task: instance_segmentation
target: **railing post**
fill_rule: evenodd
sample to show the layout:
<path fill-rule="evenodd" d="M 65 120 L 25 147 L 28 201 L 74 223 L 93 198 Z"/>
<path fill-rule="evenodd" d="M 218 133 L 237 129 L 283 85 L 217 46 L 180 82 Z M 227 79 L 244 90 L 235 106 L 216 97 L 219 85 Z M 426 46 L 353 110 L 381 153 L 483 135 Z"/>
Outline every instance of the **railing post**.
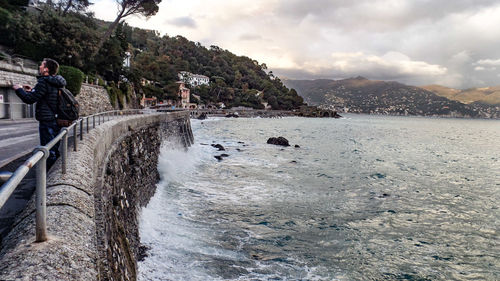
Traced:
<path fill-rule="evenodd" d="M 93 128 L 95 128 L 95 115 L 93 115 Z"/>
<path fill-rule="evenodd" d="M 86 126 L 87 128 L 86 129 L 88 135 L 89 132 L 89 117 L 86 117 Z"/>
<path fill-rule="evenodd" d="M 194 136 L 192 134 L 192 129 L 190 121 L 190 119 L 188 119 L 187 122 L 188 128 L 188 132 L 191 143 L 192 144 L 194 144 Z"/>
<path fill-rule="evenodd" d="M 80 139 L 82 142 L 83 138 L 83 119 L 80 119 Z"/>
<path fill-rule="evenodd" d="M 63 128 L 62 131 L 66 132 L 65 133 L 62 140 L 62 162 L 62 166 L 61 171 L 62 169 L 62 174 L 66 174 L 67 160 L 67 154 L 68 148 L 67 150 L 68 144 L 68 135 L 69 133 L 67 128 Z"/>
<path fill-rule="evenodd" d="M 77 122 L 73 128 L 74 142 L 74 151 L 77 151 L 78 147 L 78 143 L 77 130 L 77 124 L 78 124 Z"/>
<path fill-rule="evenodd" d="M 43 242 L 47 240 L 46 217 L 46 162 L 49 156 L 49 150 L 44 146 L 40 146 L 35 149 L 35 151 L 42 151 L 44 155 L 42 159 L 37 163 L 36 174 L 37 181 L 36 184 L 36 242 Z"/>

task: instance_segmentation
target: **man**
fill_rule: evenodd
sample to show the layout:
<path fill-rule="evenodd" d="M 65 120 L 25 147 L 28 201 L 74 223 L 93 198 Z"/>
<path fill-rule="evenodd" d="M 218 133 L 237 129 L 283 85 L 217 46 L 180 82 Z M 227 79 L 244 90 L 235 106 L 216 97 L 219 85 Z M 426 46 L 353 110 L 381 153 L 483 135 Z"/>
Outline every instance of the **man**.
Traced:
<path fill-rule="evenodd" d="M 47 144 L 58 135 L 60 128 L 57 124 L 56 119 L 56 112 L 59 88 L 65 87 L 66 83 L 65 79 L 61 76 L 57 74 L 59 67 L 58 63 L 54 60 L 46 58 L 42 62 L 39 68 L 39 72 L 40 76 L 37 77 L 37 83 L 33 89 L 27 85 L 14 85 L 13 88 L 16 92 L 17 96 L 24 102 L 28 104 L 36 103 L 35 119 L 39 121 L 40 144 L 43 146 Z M 52 166 L 59 156 L 59 142 L 50 150 L 50 154 L 47 160 L 47 170 Z"/>

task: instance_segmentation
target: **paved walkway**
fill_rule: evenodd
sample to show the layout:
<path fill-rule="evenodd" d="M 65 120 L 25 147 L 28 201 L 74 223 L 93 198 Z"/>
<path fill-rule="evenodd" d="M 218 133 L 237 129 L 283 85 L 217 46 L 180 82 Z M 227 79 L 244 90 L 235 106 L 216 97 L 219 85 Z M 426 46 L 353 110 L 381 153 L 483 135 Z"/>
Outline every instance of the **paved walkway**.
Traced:
<path fill-rule="evenodd" d="M 38 122 L 33 119 L 12 120 L 0 120 L 0 168 L 12 161 L 28 153 L 31 153 L 35 147 L 39 145 Z"/>

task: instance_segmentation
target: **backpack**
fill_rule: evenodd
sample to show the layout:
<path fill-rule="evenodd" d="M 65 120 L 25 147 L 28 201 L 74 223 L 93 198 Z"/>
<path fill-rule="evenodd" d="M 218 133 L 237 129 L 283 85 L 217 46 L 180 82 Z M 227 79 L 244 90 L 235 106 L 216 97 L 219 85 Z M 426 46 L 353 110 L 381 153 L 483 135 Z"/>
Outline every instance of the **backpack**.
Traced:
<path fill-rule="evenodd" d="M 55 111 L 56 115 L 56 121 L 59 127 L 66 127 L 70 126 L 73 122 L 79 118 L 79 104 L 73 95 L 68 89 L 64 88 L 60 88 L 58 91 L 57 107 Z"/>

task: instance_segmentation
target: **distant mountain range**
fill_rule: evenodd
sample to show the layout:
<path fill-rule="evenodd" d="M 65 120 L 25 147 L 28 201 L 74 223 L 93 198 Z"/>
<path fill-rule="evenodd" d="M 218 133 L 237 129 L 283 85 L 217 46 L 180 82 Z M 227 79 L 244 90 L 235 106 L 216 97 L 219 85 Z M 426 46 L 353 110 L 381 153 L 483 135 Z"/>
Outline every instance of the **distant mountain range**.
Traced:
<path fill-rule="evenodd" d="M 496 106 L 484 101 L 486 97 L 488 101 L 493 97 L 491 93 L 482 95 L 476 94 L 477 99 L 473 100 L 467 104 L 458 99 L 468 97 L 473 95 L 462 94 L 462 91 L 435 85 L 424 88 L 409 86 L 398 82 L 369 80 L 359 76 L 359 77 L 340 80 L 319 79 L 315 80 L 297 80 L 281 79 L 288 88 L 294 88 L 304 99 L 307 103 L 342 112 L 395 115 L 445 116 L 456 117 L 491 118 L 500 118 L 500 105 Z"/>
<path fill-rule="evenodd" d="M 464 90 L 460 90 L 446 87 L 438 85 L 429 85 L 427 86 L 422 86 L 421 88 L 428 90 L 440 96 L 446 97 L 451 100 L 456 100 L 462 103 L 466 104 L 477 103 L 481 103 L 493 105 L 500 105 L 500 86 L 479 88 L 473 88 Z"/>

